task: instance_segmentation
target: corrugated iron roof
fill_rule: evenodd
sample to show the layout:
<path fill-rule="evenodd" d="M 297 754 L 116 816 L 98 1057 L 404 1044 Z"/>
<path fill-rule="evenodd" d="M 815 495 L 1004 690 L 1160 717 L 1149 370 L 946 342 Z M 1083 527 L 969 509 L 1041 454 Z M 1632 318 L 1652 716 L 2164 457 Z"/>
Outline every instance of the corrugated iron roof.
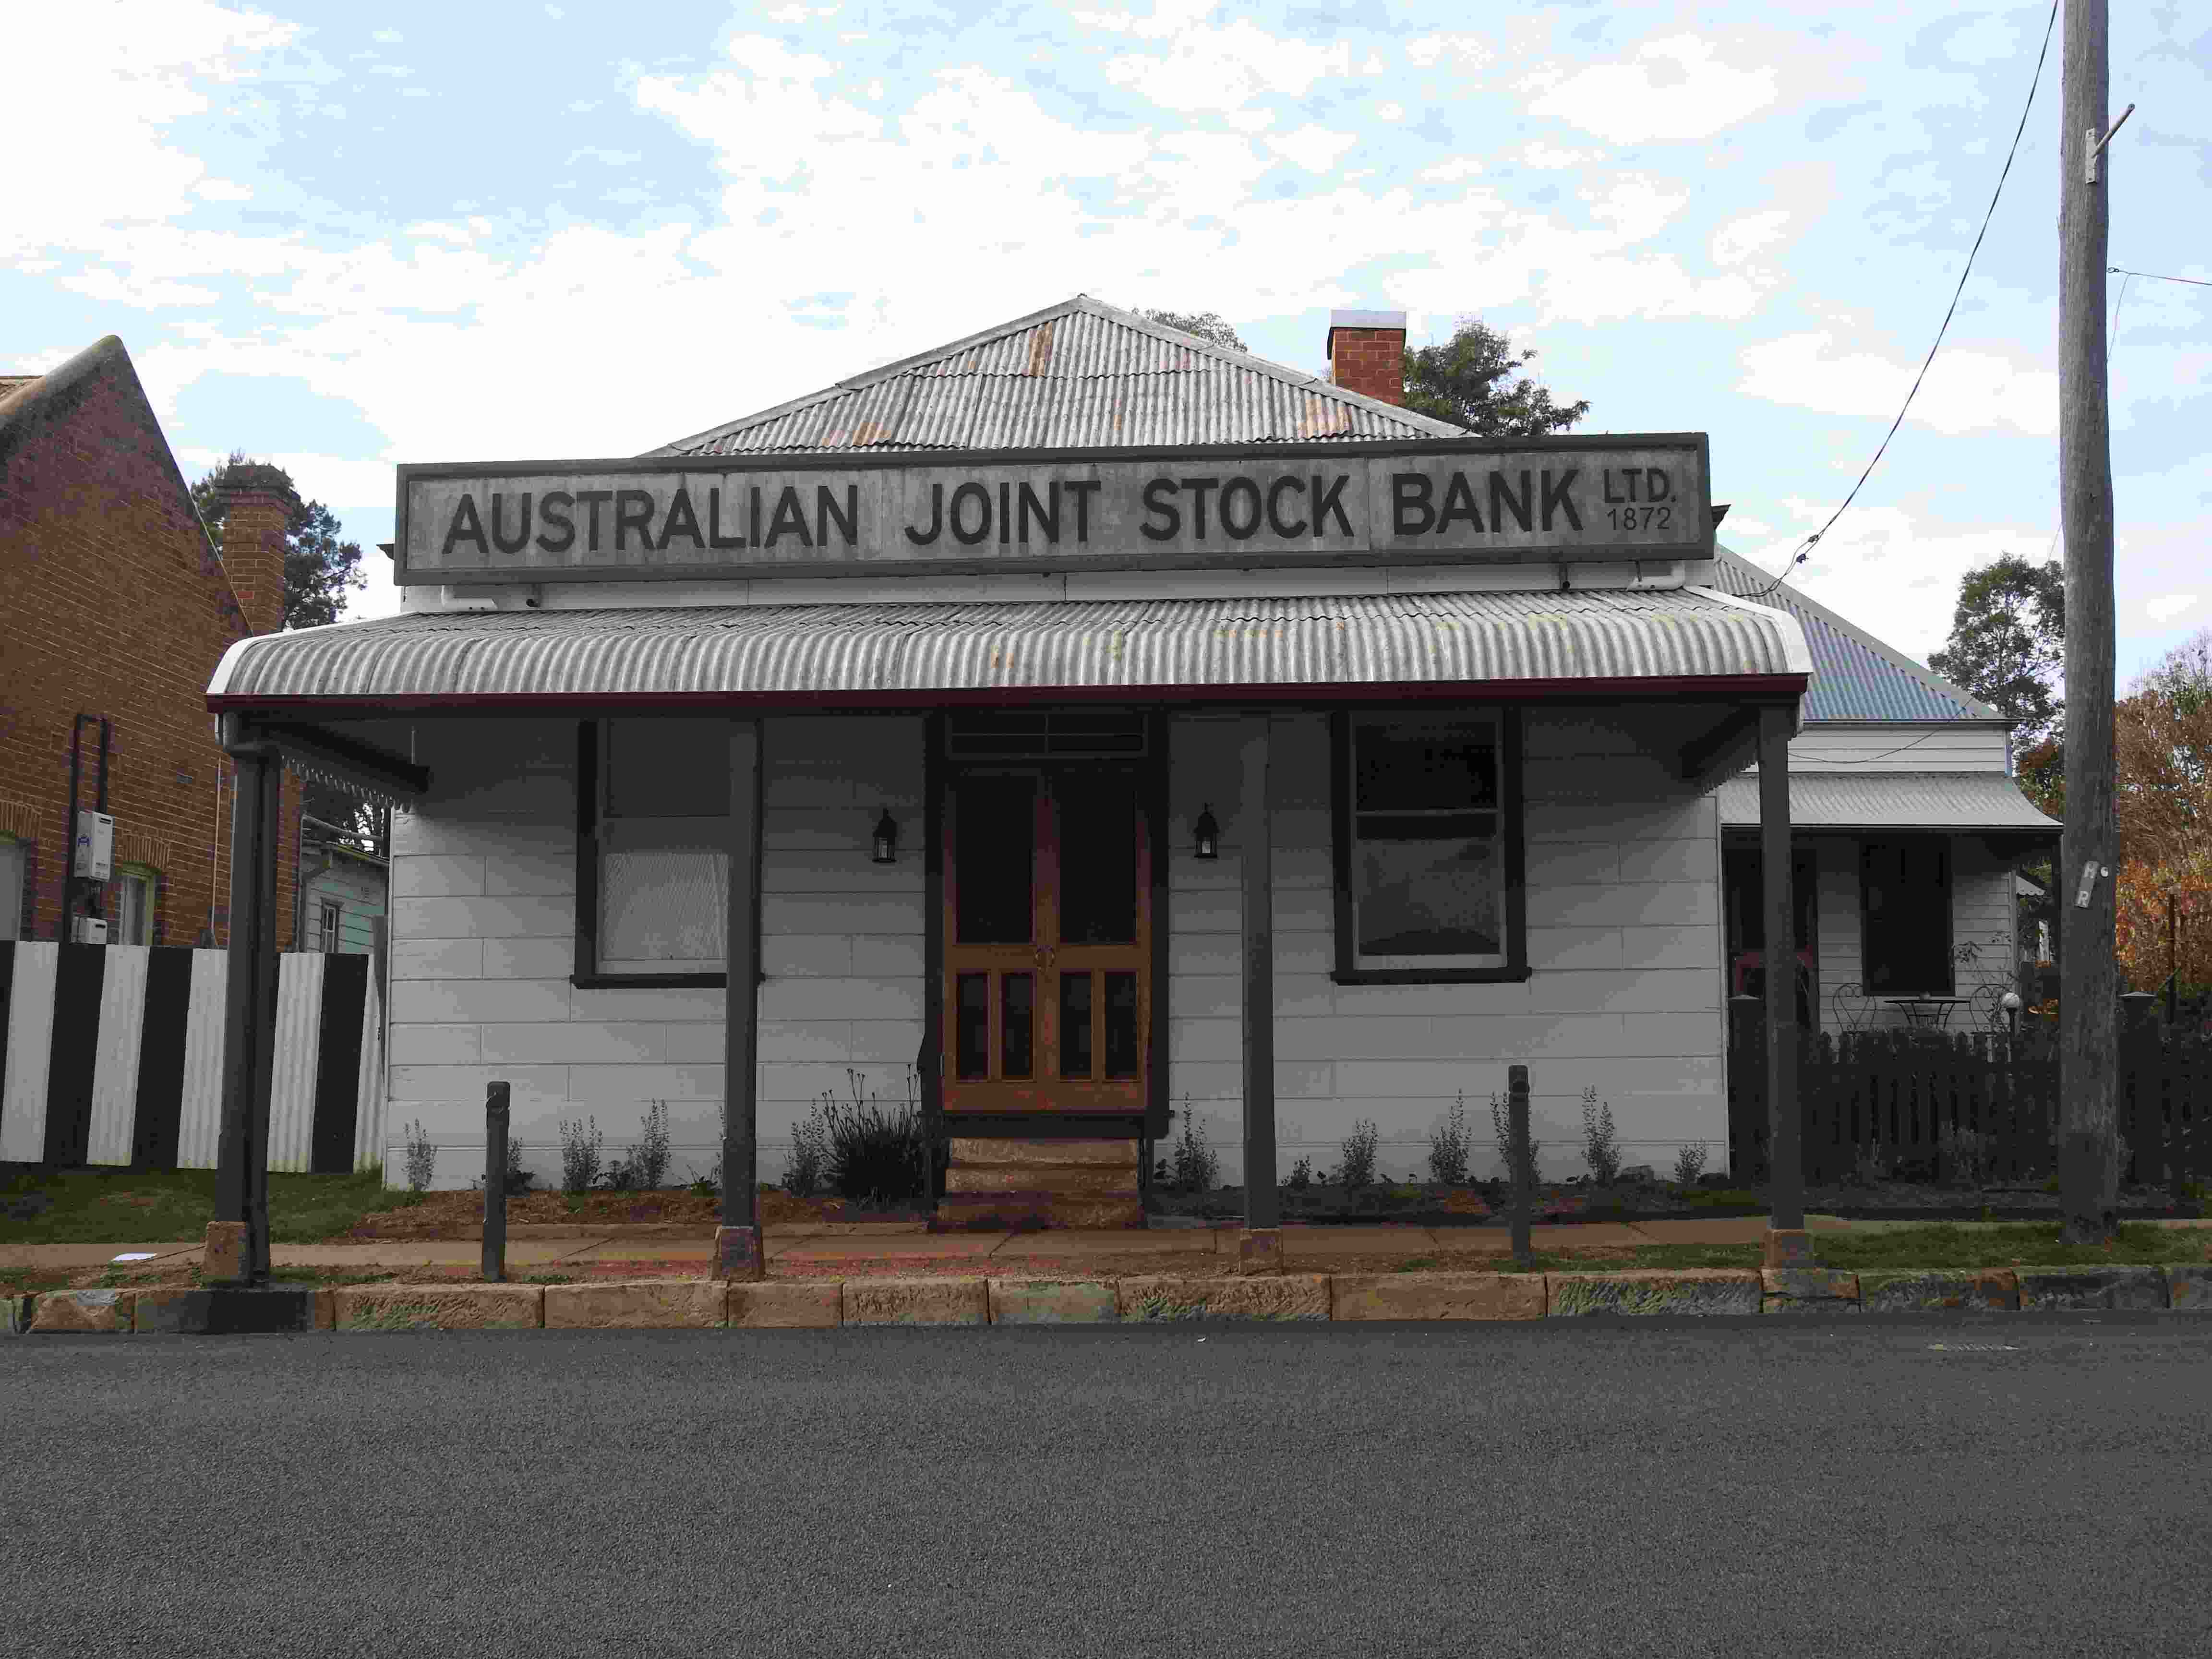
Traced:
<path fill-rule="evenodd" d="M 704 456 L 849 451 L 1229 444 L 1345 439 L 1424 439 L 1464 435 L 1458 428 L 1340 387 L 1309 374 L 1209 343 L 1080 295 L 1073 300 L 663 447 L 653 454 Z"/>
<path fill-rule="evenodd" d="M 1792 828 L 1834 830 L 2045 830 L 2055 836 L 2061 827 L 2031 804 L 2011 778 L 1996 772 L 1837 774 L 1793 772 L 1789 779 Z M 1756 826 L 1759 821 L 1759 779 L 1755 774 L 1725 780 L 1716 791 L 1723 827 Z"/>
<path fill-rule="evenodd" d="M 260 708 L 297 700 L 403 704 L 497 698 L 781 697 L 850 702 L 928 701 L 928 693 L 1462 684 L 1491 682 L 1668 681 L 1802 675 L 1809 668 L 1799 630 L 1783 614 L 1681 590 L 1115 601 L 901 603 L 423 614 L 254 636 L 227 653 L 209 690 L 211 707 Z"/>
<path fill-rule="evenodd" d="M 1790 612 L 1802 625 L 1814 665 L 1814 677 L 1806 699 L 1805 718 L 1809 720 L 1933 720 L 2002 719 L 1996 710 L 1786 584 L 1774 588 L 1771 575 L 1724 547 L 1718 553 L 1718 588 L 1735 596 Z"/>

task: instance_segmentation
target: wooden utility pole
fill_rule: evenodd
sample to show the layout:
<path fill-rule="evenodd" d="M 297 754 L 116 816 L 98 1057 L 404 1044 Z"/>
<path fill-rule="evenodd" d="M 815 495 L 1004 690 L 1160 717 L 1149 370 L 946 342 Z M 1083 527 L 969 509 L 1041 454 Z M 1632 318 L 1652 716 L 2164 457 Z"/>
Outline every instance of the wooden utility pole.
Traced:
<path fill-rule="evenodd" d="M 2065 0 L 2060 144 L 2060 490 L 2065 582 L 2065 811 L 2055 900 L 2067 910 L 2060 968 L 2060 1088 L 2057 1156 L 2066 1242 L 2101 1243 L 2117 1235 L 2117 987 L 2115 959 L 2115 834 L 2113 521 L 2106 369 L 2106 279 L 2110 161 L 2107 150 L 2108 14 L 2106 0 Z"/>

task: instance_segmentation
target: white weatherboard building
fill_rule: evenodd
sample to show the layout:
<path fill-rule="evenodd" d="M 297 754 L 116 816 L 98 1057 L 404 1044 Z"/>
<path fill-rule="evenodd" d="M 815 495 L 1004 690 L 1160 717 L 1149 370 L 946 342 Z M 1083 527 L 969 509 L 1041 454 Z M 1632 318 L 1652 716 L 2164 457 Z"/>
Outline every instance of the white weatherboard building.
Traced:
<path fill-rule="evenodd" d="M 445 1149 L 440 1185 L 482 1171 L 486 1084 L 511 1084 L 514 1131 L 541 1173 L 556 1170 L 559 1121 L 593 1115 L 614 1147 L 665 1101 L 680 1171 L 710 1168 L 726 1145 L 774 1180 L 794 1125 L 848 1079 L 897 1102 L 913 1087 L 951 1146 L 944 1214 L 1000 1212 L 1023 1189 L 1060 1220 L 1136 1220 L 1141 1173 L 1187 1111 L 1224 1152 L 1224 1178 L 1267 1188 L 1301 1155 L 1325 1166 L 1359 1118 L 1377 1124 L 1385 1172 L 1411 1171 L 1457 1097 L 1480 1110 L 1525 1063 L 1547 1172 L 1577 1170 L 1582 1091 L 1611 1103 L 1632 1164 L 1727 1140 L 1725 1000 L 1732 988 L 1720 784 L 1798 736 L 1813 661 L 1796 613 L 1726 591 L 1703 437 L 1677 434 L 1485 443 L 1395 404 L 1402 314 L 1338 313 L 1331 362 L 1383 366 L 1370 396 L 1078 299 L 629 460 L 404 467 L 395 561 L 408 605 L 400 617 L 248 639 L 226 657 L 209 693 L 236 752 L 277 756 L 393 799 L 387 1169 L 417 1119 Z"/>

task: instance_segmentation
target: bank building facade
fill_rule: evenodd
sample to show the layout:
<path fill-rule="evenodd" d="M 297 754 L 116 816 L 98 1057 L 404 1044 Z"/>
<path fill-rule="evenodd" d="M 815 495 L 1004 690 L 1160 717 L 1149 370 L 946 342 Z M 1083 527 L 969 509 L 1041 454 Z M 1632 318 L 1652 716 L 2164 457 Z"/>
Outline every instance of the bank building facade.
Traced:
<path fill-rule="evenodd" d="M 1386 1173 L 1411 1168 L 1457 1097 L 1479 1108 L 1525 1064 L 1545 1172 L 1577 1170 L 1583 1091 L 1611 1103 L 1631 1164 L 1728 1142 L 1723 783 L 1750 788 L 1754 833 L 1788 835 L 1752 766 L 1784 769 L 1815 667 L 1799 614 L 1727 591 L 1705 439 L 1694 432 L 1483 441 L 1399 404 L 1403 313 L 1336 313 L 1322 379 L 1079 298 L 628 459 L 403 465 L 393 554 L 402 615 L 241 641 L 208 692 L 249 799 L 286 765 L 393 801 L 386 1168 L 416 1121 L 441 1146 L 440 1186 L 482 1172 L 486 1083 L 510 1085 L 514 1133 L 542 1176 L 557 1169 L 558 1122 L 594 1117 L 611 1141 L 664 1101 L 678 1173 L 731 1164 L 775 1180 L 794 1128 L 824 1093 L 916 1099 L 946 1156 L 932 1197 L 946 1224 L 1021 1211 L 1048 1224 L 1139 1225 L 1149 1166 L 1184 1121 L 1203 1126 L 1264 1230 L 1275 1183 L 1299 1156 L 1329 1160 L 1358 1119 L 1376 1124 Z M 724 1221 L 758 1224 L 741 1182 Z"/>

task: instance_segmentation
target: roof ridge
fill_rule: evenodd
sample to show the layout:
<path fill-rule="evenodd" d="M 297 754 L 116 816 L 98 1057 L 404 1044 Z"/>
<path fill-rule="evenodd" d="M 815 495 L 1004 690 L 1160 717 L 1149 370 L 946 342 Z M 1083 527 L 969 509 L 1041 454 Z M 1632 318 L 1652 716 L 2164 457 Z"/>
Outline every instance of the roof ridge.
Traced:
<path fill-rule="evenodd" d="M 1082 313 L 1220 363 L 1224 367 L 1256 373 L 1294 390 L 1310 392 L 1446 436 L 1468 436 L 1462 429 L 1400 405 L 1371 398 L 1314 374 L 1160 324 L 1080 293 L 1066 300 L 832 383 L 828 386 L 676 439 L 645 453 L 648 457 L 680 453 L 697 445 L 853 392 L 1061 318 Z M 1017 374 L 994 376 L 1009 380 L 1037 378 Z"/>
<path fill-rule="evenodd" d="M 1829 624 L 1855 643 L 1939 695 L 1956 702 L 1966 711 L 1966 719 L 2005 720 L 2002 712 L 1814 599 L 1785 581 L 1775 580 L 1745 556 L 1716 543 L 1716 556 L 1738 574 L 1771 583 L 1766 592 L 1788 594 L 1791 601 Z M 1771 601 L 1764 594 L 1738 596 L 1753 603 L 1765 604 Z"/>

